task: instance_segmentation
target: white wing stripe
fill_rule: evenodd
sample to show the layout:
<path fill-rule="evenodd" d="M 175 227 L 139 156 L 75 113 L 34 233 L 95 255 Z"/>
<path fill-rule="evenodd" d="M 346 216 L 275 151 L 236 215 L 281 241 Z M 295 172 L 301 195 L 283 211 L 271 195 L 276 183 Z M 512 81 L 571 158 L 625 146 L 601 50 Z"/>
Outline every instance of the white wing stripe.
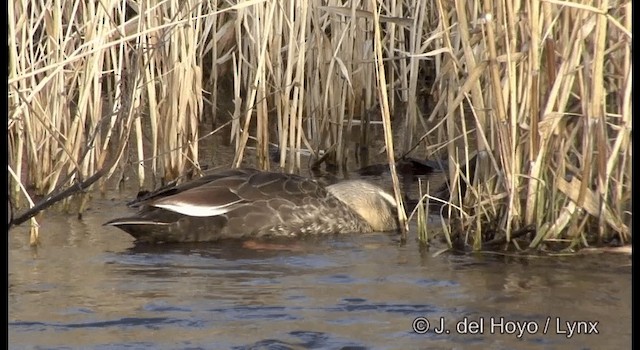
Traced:
<path fill-rule="evenodd" d="M 235 204 L 239 203 L 241 201 L 238 201 L 219 206 L 197 205 L 192 203 L 179 202 L 165 203 L 159 203 L 153 204 L 153 206 L 165 209 L 188 216 L 197 217 L 208 217 L 220 215 L 224 214 L 232 210 Z"/>

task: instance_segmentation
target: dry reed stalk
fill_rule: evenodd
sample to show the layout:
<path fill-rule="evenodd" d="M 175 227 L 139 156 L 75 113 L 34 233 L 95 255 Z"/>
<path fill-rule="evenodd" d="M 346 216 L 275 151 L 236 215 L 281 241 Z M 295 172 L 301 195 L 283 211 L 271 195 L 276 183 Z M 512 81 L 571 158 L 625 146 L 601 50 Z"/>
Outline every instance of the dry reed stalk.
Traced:
<path fill-rule="evenodd" d="M 254 32 L 258 34 L 256 41 L 264 47 L 255 76 L 258 83 L 256 87 L 256 117 L 257 121 L 256 125 L 257 133 L 258 148 L 257 156 L 258 166 L 262 169 L 269 170 L 269 162 L 267 146 L 268 146 L 268 111 L 266 77 L 269 63 L 266 55 L 267 41 L 270 36 L 269 31 L 263 33 L 262 29 L 265 27 L 264 22 L 273 23 L 270 19 L 274 17 L 264 19 L 265 13 L 260 11 L 263 7 L 256 7 L 257 17 L 261 18 L 263 23 L 261 27 Z M 272 16 L 274 7 L 270 8 L 273 10 L 265 9 Z M 260 25 L 260 21 L 254 21 L 255 27 Z M 247 128 L 244 135 L 248 136 L 249 129 Z"/>
<path fill-rule="evenodd" d="M 488 49 L 488 56 L 491 87 L 493 91 L 491 96 L 494 113 L 492 119 L 497 130 L 497 137 L 499 148 L 499 153 L 506 184 L 505 189 L 508 194 L 509 198 L 507 205 L 510 209 L 508 211 L 506 221 L 503 228 L 507 241 L 511 240 L 512 221 L 515 213 L 518 217 L 520 210 L 516 190 L 518 186 L 517 176 L 515 176 L 516 168 L 520 168 L 516 158 L 515 142 L 517 121 L 514 113 L 507 114 L 503 93 L 502 78 L 500 74 L 496 43 L 495 23 L 493 19 L 493 10 L 491 2 L 484 2 L 484 8 L 485 16 L 481 19 L 484 23 L 483 28 L 485 32 Z M 514 79 L 515 75 L 511 75 L 507 70 L 507 77 L 510 81 L 510 85 L 505 86 L 504 90 L 508 91 L 507 89 L 516 85 Z M 506 46 L 507 54 L 510 54 L 509 46 Z M 475 242 L 481 242 L 480 239 Z"/>
<path fill-rule="evenodd" d="M 404 126 L 405 134 L 404 141 L 402 145 L 403 151 L 409 150 L 412 145 L 414 137 L 414 130 L 416 130 L 418 117 L 418 105 L 417 101 L 418 93 L 418 87 L 419 67 L 420 57 L 424 51 L 421 49 L 422 33 L 425 21 L 426 3 L 418 1 L 413 4 L 415 4 L 413 16 L 413 22 L 410 28 L 408 37 L 409 43 L 409 64 L 405 65 L 403 59 L 400 70 L 401 82 L 400 88 L 403 93 L 403 100 L 407 101 L 407 106 Z M 389 32 L 390 37 L 394 39 L 394 34 L 395 26 L 391 25 Z M 388 52 L 395 52 L 392 46 Z M 390 46 L 393 44 L 390 39 Z"/>
<path fill-rule="evenodd" d="M 157 70 L 156 60 L 154 58 L 154 53 L 161 48 L 158 47 L 159 41 L 157 34 L 152 36 L 141 36 L 139 43 L 141 47 L 146 48 L 142 54 L 143 61 L 148 63 L 143 66 L 144 80 L 149 83 L 144 84 L 146 93 L 146 100 L 148 105 L 149 117 L 151 152 L 151 170 L 154 188 L 156 184 L 156 175 L 158 171 L 159 133 L 160 131 L 158 122 L 160 118 L 158 114 L 159 110 L 158 91 L 156 90 Z M 152 28 L 159 25 L 157 16 L 143 16 L 142 21 L 138 21 L 138 31 L 142 31 L 145 28 Z M 144 149 L 142 146 L 142 135 L 137 134 L 138 156 L 138 167 L 139 175 L 144 169 L 144 164 L 143 159 L 145 158 Z M 145 14 L 150 4 L 144 1 L 140 3 L 140 11 Z M 141 187 L 144 180 L 144 176 L 139 176 L 138 180 Z"/>
<path fill-rule="evenodd" d="M 378 87 L 379 99 L 384 128 L 385 142 L 387 153 L 387 157 L 393 184 L 395 198 L 397 205 L 397 212 L 400 230 L 403 238 L 406 239 L 407 223 L 406 213 L 404 207 L 403 197 L 400 191 L 400 186 L 395 166 L 395 160 L 389 108 L 385 72 L 383 64 L 382 45 L 382 40 L 380 30 L 380 26 L 379 13 L 377 7 L 376 1 L 372 0 L 371 5 L 373 9 L 374 17 L 373 26 L 374 24 L 374 47 L 376 55 L 376 59 L 377 63 L 376 70 L 378 81 Z"/>
<path fill-rule="evenodd" d="M 341 108 L 336 108 L 335 131 L 334 135 L 336 144 L 336 162 L 343 170 L 346 166 L 347 144 L 346 136 L 350 136 L 353 119 L 353 105 L 352 100 L 349 95 L 353 96 L 356 92 L 360 90 L 355 80 L 353 79 L 355 67 L 348 62 L 355 62 L 356 56 L 359 52 L 358 45 L 359 38 L 363 31 L 358 31 L 359 21 L 355 14 L 356 10 L 356 3 L 352 1 L 350 8 L 350 15 L 346 25 L 342 26 L 340 33 L 339 39 L 336 43 L 336 49 L 332 58 L 330 71 L 336 68 L 336 73 L 340 72 L 341 81 L 335 80 L 339 87 L 338 99 L 335 105 Z M 342 54 L 337 55 L 338 48 Z M 345 134 L 345 126 L 347 130 Z"/>
<path fill-rule="evenodd" d="M 272 62 L 276 62 L 275 72 L 282 72 L 283 79 L 279 79 L 276 74 L 274 78 L 281 90 L 276 92 L 276 103 L 278 112 L 281 113 L 278 117 L 280 128 L 280 146 L 281 152 L 280 165 L 284 167 L 289 154 L 289 162 L 285 169 L 289 172 L 300 169 L 300 155 L 301 141 L 304 134 L 302 126 L 304 99 L 306 89 L 305 79 L 305 65 L 307 18 L 310 4 L 306 1 L 290 2 L 283 12 L 278 17 L 279 30 L 285 32 L 288 27 L 288 43 L 293 44 L 288 47 L 286 60 L 282 62 L 280 51 L 286 43 L 278 40 L 272 51 Z M 301 16 L 294 21 L 290 20 L 297 16 Z"/>
<path fill-rule="evenodd" d="M 428 225 L 428 214 L 429 202 L 428 195 L 423 195 L 422 186 L 422 181 L 423 180 L 419 179 L 419 193 L 420 199 L 417 206 L 417 227 L 418 231 L 417 234 L 419 242 L 425 245 L 429 244 Z M 429 184 L 427 181 L 427 186 L 426 193 L 429 193 Z"/>
<path fill-rule="evenodd" d="M 244 123 L 242 129 L 242 134 L 236 140 L 236 154 L 233 162 L 235 167 L 239 167 L 242 162 L 250 131 L 249 127 L 252 117 L 253 106 L 257 106 L 257 117 L 261 122 L 261 128 L 264 120 L 268 120 L 267 112 L 266 87 L 266 72 L 267 58 L 266 54 L 275 10 L 278 6 L 277 2 L 269 2 L 264 4 L 265 7 L 259 6 L 255 6 L 251 10 L 247 9 L 241 10 L 238 18 L 253 30 L 254 36 L 250 42 L 243 45 L 241 50 L 248 50 L 244 55 L 245 59 L 251 63 L 255 63 L 255 72 L 244 79 L 250 79 L 251 83 L 249 84 L 248 95 L 245 99 Z M 261 147 L 266 148 L 267 144 L 261 145 Z"/>

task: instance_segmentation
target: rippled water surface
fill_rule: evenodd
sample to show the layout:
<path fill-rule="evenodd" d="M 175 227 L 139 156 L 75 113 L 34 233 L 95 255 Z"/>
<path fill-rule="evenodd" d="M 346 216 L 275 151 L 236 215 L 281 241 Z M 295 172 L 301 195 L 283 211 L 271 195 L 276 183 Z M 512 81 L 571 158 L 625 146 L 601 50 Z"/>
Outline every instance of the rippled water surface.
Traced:
<path fill-rule="evenodd" d="M 83 220 L 50 211 L 40 220 L 43 245 L 35 251 L 28 246 L 27 227 L 14 228 L 9 235 L 9 346 L 14 349 L 249 349 L 322 349 L 361 348 L 394 349 L 436 348 L 448 349 L 579 348 L 584 349 L 631 348 L 631 272 L 629 256 L 605 255 L 558 258 L 515 259 L 488 255 L 436 254 L 437 248 L 421 252 L 411 233 L 407 244 L 401 245 L 393 234 L 371 234 L 306 240 L 271 251 L 238 243 L 137 247 L 129 236 L 115 228 L 100 226 L 104 221 L 128 213 L 123 200 L 95 200 Z M 431 322 L 431 328 L 423 335 L 412 331 L 412 323 L 421 327 L 423 318 Z M 450 333 L 435 334 L 441 319 Z M 582 333 L 569 335 L 571 325 Z"/>

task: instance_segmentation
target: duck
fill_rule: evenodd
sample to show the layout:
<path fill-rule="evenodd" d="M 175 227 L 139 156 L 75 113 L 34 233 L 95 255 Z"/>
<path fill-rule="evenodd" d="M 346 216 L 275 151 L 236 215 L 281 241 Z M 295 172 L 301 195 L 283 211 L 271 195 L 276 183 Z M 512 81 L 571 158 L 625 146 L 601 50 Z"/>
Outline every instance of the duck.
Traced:
<path fill-rule="evenodd" d="M 211 242 L 226 239 L 252 239 L 276 237 L 300 237 L 312 235 L 397 231 L 399 227 L 397 216 L 397 204 L 393 195 L 372 183 L 361 179 L 345 180 L 326 186 L 316 180 L 297 175 L 246 168 L 241 168 L 213 172 L 199 178 L 179 184 L 173 184 L 151 192 L 141 193 L 129 205 L 139 210 L 133 216 L 114 219 L 103 224 L 121 229 L 133 237 L 137 243 Z"/>
<path fill-rule="evenodd" d="M 435 183 L 434 189 L 431 193 L 431 196 L 443 200 L 430 202 L 430 211 L 442 214 L 442 209 L 446 204 L 450 196 L 450 184 L 448 180 L 449 164 L 448 159 L 440 159 L 434 160 L 413 158 L 408 156 L 404 156 L 396 162 L 396 170 L 401 180 L 404 195 L 403 199 L 406 205 L 405 208 L 413 208 L 422 201 L 409 197 L 410 190 L 416 183 L 418 178 L 422 178 L 433 185 Z M 378 177 L 383 176 L 389 172 L 388 164 L 373 164 L 355 170 L 361 177 Z M 460 172 L 472 182 L 475 175 L 476 164 L 478 160 L 478 156 L 485 156 L 485 153 L 476 153 L 468 161 L 469 167 L 464 166 L 465 162 L 461 160 L 460 165 Z M 458 181 L 460 196 L 465 197 L 467 186 L 467 181 Z"/>
<path fill-rule="evenodd" d="M 413 157 L 404 156 L 396 161 L 396 170 L 399 175 L 408 177 L 413 176 L 413 177 L 444 173 L 447 170 L 445 161 L 439 160 L 433 161 L 433 160 L 413 158 Z M 363 167 L 356 170 L 357 173 L 362 176 L 381 176 L 389 172 L 389 167 L 387 163 L 382 163 L 378 164 L 374 164 Z"/>

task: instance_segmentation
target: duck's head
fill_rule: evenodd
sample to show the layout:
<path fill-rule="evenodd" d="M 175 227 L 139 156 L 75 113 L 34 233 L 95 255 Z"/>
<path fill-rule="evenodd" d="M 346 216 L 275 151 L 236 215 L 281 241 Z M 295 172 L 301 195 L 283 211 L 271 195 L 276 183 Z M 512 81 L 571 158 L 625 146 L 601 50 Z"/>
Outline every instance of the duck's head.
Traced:
<path fill-rule="evenodd" d="M 396 209 L 397 204 L 393 195 L 385 191 L 381 188 L 373 184 L 363 180 L 347 180 L 328 186 L 327 189 L 330 193 L 344 203 L 364 219 L 371 227 L 375 231 L 389 231 L 396 230 L 399 228 Z"/>

